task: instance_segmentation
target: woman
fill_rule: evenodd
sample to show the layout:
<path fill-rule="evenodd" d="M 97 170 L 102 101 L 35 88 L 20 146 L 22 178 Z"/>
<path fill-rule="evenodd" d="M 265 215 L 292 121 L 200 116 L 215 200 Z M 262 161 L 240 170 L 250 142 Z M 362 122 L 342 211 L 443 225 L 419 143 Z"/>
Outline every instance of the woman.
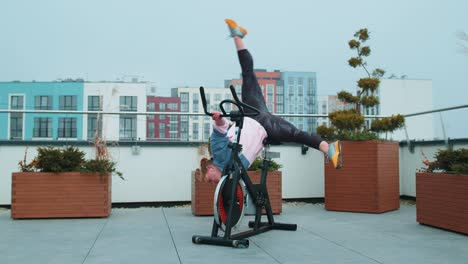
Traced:
<path fill-rule="evenodd" d="M 341 145 L 339 141 L 329 144 L 318 135 L 312 134 L 299 130 L 292 124 L 285 120 L 270 113 L 266 106 L 262 92 L 255 75 L 253 64 L 253 59 L 250 53 L 247 49 L 243 39 L 247 34 L 247 30 L 237 25 L 235 21 L 227 19 L 225 21 L 230 31 L 230 35 L 233 39 L 236 47 L 242 72 L 242 101 L 258 109 L 261 113 L 251 118 L 245 116 L 240 142 L 243 148 L 240 158 L 245 168 L 248 168 L 262 150 L 264 139 L 274 142 L 293 142 L 306 145 L 323 152 L 332 162 L 334 167 L 339 170 L 342 166 L 342 156 Z M 211 134 L 210 141 L 211 152 L 213 156 L 211 160 L 203 159 L 201 163 L 201 173 L 209 182 L 218 183 L 225 164 L 230 160 L 231 149 L 226 146 L 234 139 L 234 126 L 229 127 L 229 122 L 226 118 L 221 118 L 219 112 L 215 112 L 212 117 L 213 121 L 213 133 Z M 250 109 L 245 109 L 245 113 L 251 111 Z"/>

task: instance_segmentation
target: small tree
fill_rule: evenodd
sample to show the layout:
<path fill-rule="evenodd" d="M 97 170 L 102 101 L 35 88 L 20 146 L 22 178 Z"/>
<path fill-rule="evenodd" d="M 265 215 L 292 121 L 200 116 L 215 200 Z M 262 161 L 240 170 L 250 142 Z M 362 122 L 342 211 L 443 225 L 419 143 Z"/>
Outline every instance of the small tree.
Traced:
<path fill-rule="evenodd" d="M 364 44 L 369 38 L 369 31 L 365 28 L 356 32 L 353 39 L 348 42 L 350 49 L 356 51 L 357 56 L 349 59 L 348 64 L 354 68 L 363 68 L 367 76 L 358 80 L 357 83 L 358 88 L 356 96 L 346 91 L 342 91 L 337 94 L 338 99 L 352 106 L 352 108 L 347 110 L 341 110 L 330 113 L 329 118 L 333 127 L 329 128 L 325 126 L 321 126 L 317 128 L 317 133 L 329 140 L 339 139 L 346 140 L 365 140 L 378 139 L 378 133 L 384 133 L 391 132 L 404 126 L 404 117 L 400 115 L 390 117 L 375 119 L 370 128 L 366 126 L 365 119 L 361 112 L 361 107 L 374 107 L 380 104 L 379 98 L 375 95 L 380 83 L 380 78 L 384 76 L 385 71 L 377 67 L 372 73 L 368 71 L 367 64 L 364 59 L 370 55 L 371 51 L 370 46 L 364 46 Z"/>

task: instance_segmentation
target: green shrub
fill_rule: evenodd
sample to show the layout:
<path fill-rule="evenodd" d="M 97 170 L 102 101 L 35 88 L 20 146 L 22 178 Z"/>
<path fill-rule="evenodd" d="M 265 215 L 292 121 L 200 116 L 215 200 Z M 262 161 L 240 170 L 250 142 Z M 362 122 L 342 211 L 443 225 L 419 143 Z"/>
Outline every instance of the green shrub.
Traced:
<path fill-rule="evenodd" d="M 257 157 L 247 170 L 252 171 L 260 171 L 263 161 L 263 159 L 259 157 Z M 281 168 L 283 166 L 272 160 L 270 160 L 268 168 L 267 167 L 268 171 L 275 171 Z"/>
<path fill-rule="evenodd" d="M 70 146 L 70 147 L 61 148 L 53 147 L 38 147 L 38 153 L 36 158 L 35 167 L 38 170 L 42 172 L 63 172 L 80 171 L 82 165 L 84 161 L 84 152 L 75 147 Z"/>
<path fill-rule="evenodd" d="M 29 163 L 26 162 L 26 154 L 25 159 L 19 162 L 20 170 L 23 172 L 32 172 L 36 171 L 43 172 L 83 172 L 98 173 L 102 176 L 108 173 L 113 173 L 124 179 L 121 172 L 116 170 L 116 164 L 110 160 L 105 158 L 98 158 L 86 160 L 85 158 L 85 153 L 77 148 L 72 146 L 60 148 L 61 147 L 55 147 L 48 146 L 44 147 L 38 147 L 37 149 L 38 155 Z"/>
<path fill-rule="evenodd" d="M 434 172 L 441 171 L 449 173 L 460 174 L 468 174 L 468 149 L 459 149 L 455 150 L 440 150 L 434 155 L 435 161 L 431 162 L 427 169 L 428 172 Z"/>
<path fill-rule="evenodd" d="M 356 51 L 356 57 L 349 58 L 348 63 L 352 68 L 363 68 L 367 77 L 361 78 L 357 81 L 358 92 L 354 95 L 346 91 L 342 91 L 337 94 L 337 98 L 342 101 L 353 106 L 353 109 L 341 110 L 329 113 L 330 122 L 337 131 L 327 130 L 321 127 L 317 130 L 317 134 L 324 136 L 328 140 L 340 139 L 343 140 L 367 140 L 378 139 L 379 133 L 388 133 L 404 126 L 404 118 L 401 114 L 396 116 L 374 119 L 371 128 L 367 127 L 363 116 L 361 112 L 361 107 L 373 107 L 379 105 L 380 101 L 376 94 L 378 88 L 380 83 L 380 78 L 384 76 L 385 71 L 376 67 L 375 71 L 370 72 L 367 67 L 366 57 L 370 56 L 371 50 L 369 46 L 364 46 L 366 42 L 370 37 L 368 29 L 364 28 L 359 30 L 354 34 L 354 38 L 348 42 L 349 48 Z"/>

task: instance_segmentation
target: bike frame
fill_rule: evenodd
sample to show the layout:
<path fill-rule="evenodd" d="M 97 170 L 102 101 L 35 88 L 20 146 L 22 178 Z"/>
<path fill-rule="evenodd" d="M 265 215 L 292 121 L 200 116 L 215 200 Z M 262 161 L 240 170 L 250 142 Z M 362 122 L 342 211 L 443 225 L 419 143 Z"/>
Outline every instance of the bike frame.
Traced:
<path fill-rule="evenodd" d="M 239 143 L 245 115 L 246 116 L 253 116 L 260 113 L 257 109 L 240 101 L 233 86 L 229 86 L 235 101 L 229 99 L 223 100 L 220 104 L 220 108 L 222 112 L 221 117 L 228 117 L 235 122 L 236 128 L 236 133 L 235 140 L 227 146 L 232 149 L 229 161 L 223 169 L 222 175 L 229 175 L 232 179 L 232 184 L 230 192 L 230 199 L 227 214 L 227 219 L 223 236 L 219 236 L 220 225 L 214 219 L 211 236 L 192 236 L 192 242 L 198 244 L 206 244 L 224 246 L 241 247 L 245 248 L 249 246 L 249 241 L 245 238 L 274 229 L 295 231 L 298 225 L 290 224 L 275 223 L 266 186 L 267 170 L 270 161 L 267 157 L 267 152 L 266 150 L 262 166 L 261 179 L 259 184 L 253 184 L 246 170 L 243 166 L 239 156 L 243 146 Z M 233 213 L 233 207 L 236 197 L 237 185 L 242 179 L 249 195 L 251 196 L 255 206 L 255 221 L 249 222 L 250 230 L 233 234 L 232 231 L 233 225 L 232 221 Z M 200 93 L 204 109 L 207 115 L 211 116 L 214 114 L 207 111 L 205 95 L 203 87 L 200 87 Z M 229 114 L 225 112 L 224 106 L 227 102 L 236 105 L 238 109 L 230 112 Z M 262 212 L 265 208 L 267 218 L 267 222 L 261 222 Z M 245 109 L 252 110 L 246 114 Z"/>

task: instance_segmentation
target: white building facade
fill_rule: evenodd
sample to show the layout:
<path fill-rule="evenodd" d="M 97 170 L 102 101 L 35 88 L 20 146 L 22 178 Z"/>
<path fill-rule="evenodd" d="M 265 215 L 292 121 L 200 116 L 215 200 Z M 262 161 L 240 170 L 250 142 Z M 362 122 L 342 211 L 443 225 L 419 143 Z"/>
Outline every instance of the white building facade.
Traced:
<path fill-rule="evenodd" d="M 97 83 L 84 83 L 83 108 L 86 111 L 123 112 L 146 112 L 146 95 L 148 87 L 148 83 L 101 82 Z M 92 140 L 96 132 L 102 134 L 103 139 L 110 141 L 125 141 L 146 140 L 146 116 L 133 114 L 107 114 L 103 115 L 91 114 L 83 115 L 83 140 Z"/>
<path fill-rule="evenodd" d="M 173 88 L 171 91 L 171 97 L 180 97 L 181 112 L 194 113 L 199 113 L 199 115 L 181 115 L 180 124 L 180 137 L 181 141 L 201 141 L 205 142 L 208 141 L 211 131 L 211 118 L 203 114 L 204 112 L 202 102 L 200 95 L 199 88 L 189 87 L 185 87 L 181 88 Z M 222 101 L 226 99 L 233 99 L 229 88 L 204 88 L 205 95 L 209 112 L 220 111 L 219 104 Z M 224 106 L 226 112 L 231 111 L 232 104 L 227 103 Z"/>

